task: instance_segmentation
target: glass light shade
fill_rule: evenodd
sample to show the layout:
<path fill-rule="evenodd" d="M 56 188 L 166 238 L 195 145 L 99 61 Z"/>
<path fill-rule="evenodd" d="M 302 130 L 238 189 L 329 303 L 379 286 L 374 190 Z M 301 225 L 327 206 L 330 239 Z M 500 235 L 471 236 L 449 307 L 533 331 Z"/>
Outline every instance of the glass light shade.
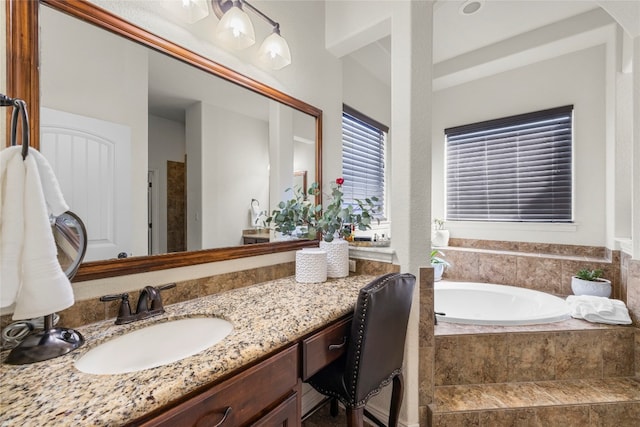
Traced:
<path fill-rule="evenodd" d="M 247 48 L 255 43 L 255 32 L 251 21 L 248 15 L 238 7 L 234 5 L 223 15 L 216 28 L 216 35 L 221 41 L 230 47 L 237 50 Z"/>
<path fill-rule="evenodd" d="M 274 32 L 264 40 L 260 48 L 258 53 L 260 60 L 271 68 L 275 70 L 283 68 L 291 63 L 291 53 L 288 44 L 285 39 L 276 32 Z"/>
<path fill-rule="evenodd" d="M 209 11 L 207 3 L 207 0 L 181 0 L 181 4 L 182 14 L 186 22 L 192 24 L 202 19 L 203 19 L 209 15 Z"/>

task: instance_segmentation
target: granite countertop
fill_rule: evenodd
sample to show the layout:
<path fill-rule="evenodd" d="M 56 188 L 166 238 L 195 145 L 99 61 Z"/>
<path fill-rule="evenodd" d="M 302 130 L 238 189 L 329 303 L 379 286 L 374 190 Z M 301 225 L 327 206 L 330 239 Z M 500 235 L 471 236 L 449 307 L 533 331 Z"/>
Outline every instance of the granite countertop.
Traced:
<path fill-rule="evenodd" d="M 369 276 L 354 276 L 343 279 L 332 279 L 322 284 L 299 284 L 292 278 L 281 279 L 167 306 L 164 315 L 125 325 L 115 325 L 112 319 L 77 328 L 87 342 L 75 351 L 57 358 L 33 364 L 16 366 L 0 363 L 0 426 L 114 426 L 136 419 L 175 400 L 188 393 L 250 363 L 351 312 L 356 301 L 358 290 L 375 277 Z M 225 339 L 204 351 L 171 364 L 137 372 L 117 375 L 96 375 L 81 373 L 72 364 L 90 349 L 111 338 L 156 322 L 187 317 L 218 316 L 231 322 L 235 328 Z"/>

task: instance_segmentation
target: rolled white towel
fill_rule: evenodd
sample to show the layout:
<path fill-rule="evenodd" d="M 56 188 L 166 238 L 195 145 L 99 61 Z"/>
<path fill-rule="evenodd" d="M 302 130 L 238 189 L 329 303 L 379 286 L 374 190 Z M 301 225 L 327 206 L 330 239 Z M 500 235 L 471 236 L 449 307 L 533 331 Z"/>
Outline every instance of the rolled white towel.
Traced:
<path fill-rule="evenodd" d="M 589 296 L 586 295 L 576 296 L 571 295 L 566 300 L 571 311 L 572 317 L 598 323 L 615 324 L 630 324 L 632 323 L 626 306 L 623 301 L 611 299 L 605 297 Z"/>
<path fill-rule="evenodd" d="M 604 315 L 588 311 L 588 310 L 582 313 L 584 320 L 596 323 L 627 325 L 631 324 L 632 322 L 627 309 L 626 306 L 622 307 L 617 306 L 612 314 Z"/>

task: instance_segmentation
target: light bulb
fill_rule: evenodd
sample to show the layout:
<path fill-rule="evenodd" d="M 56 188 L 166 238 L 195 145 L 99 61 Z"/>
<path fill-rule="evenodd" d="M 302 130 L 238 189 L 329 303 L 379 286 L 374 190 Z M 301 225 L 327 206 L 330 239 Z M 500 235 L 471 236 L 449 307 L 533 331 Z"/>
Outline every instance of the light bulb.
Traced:
<path fill-rule="evenodd" d="M 233 49 L 243 49 L 255 44 L 255 34 L 253 26 L 249 17 L 244 11 L 234 4 L 222 17 L 217 26 L 216 34 L 219 39 Z"/>
<path fill-rule="evenodd" d="M 289 47 L 286 41 L 279 33 L 277 29 L 265 39 L 260 48 L 258 54 L 261 61 L 271 68 L 275 70 L 283 68 L 291 63 L 291 55 Z"/>

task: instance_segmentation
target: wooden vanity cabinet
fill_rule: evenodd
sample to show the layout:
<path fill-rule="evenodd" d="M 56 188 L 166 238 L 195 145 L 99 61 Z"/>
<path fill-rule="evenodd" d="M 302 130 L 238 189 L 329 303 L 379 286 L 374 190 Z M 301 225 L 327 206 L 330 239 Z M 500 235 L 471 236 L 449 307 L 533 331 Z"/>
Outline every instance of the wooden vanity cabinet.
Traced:
<path fill-rule="evenodd" d="M 147 427 L 203 427 L 224 426 L 231 427 L 247 425 L 266 426 L 291 426 L 300 425 L 298 382 L 298 345 L 296 344 L 274 355 L 258 364 L 166 411 L 141 425 Z"/>
<path fill-rule="evenodd" d="M 307 380 L 314 374 L 327 365 L 335 360 L 346 352 L 347 342 L 350 332 L 352 315 L 323 329 L 307 338 L 302 341 L 302 364 L 301 377 L 303 381 Z"/>
<path fill-rule="evenodd" d="M 322 329 L 259 363 L 142 423 L 130 424 L 148 427 L 212 427 L 216 426 L 225 427 L 247 426 L 268 427 L 280 426 L 285 427 L 299 426 L 301 422 L 301 382 L 306 380 L 319 370 L 345 353 L 352 317 L 348 316 Z"/>

